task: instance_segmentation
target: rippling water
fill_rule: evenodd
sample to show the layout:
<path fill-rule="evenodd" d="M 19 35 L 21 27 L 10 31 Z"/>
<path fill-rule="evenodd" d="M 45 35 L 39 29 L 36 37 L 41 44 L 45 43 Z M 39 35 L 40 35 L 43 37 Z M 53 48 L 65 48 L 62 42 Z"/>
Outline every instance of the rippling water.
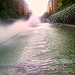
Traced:
<path fill-rule="evenodd" d="M 7 40 L 4 38 L 2 42 L 1 39 L 0 40 L 1 41 L 0 48 L 0 75 L 74 75 L 75 73 L 75 29 L 73 28 L 55 25 L 53 24 L 43 23 L 45 24 L 39 24 L 39 26 L 35 27 L 29 27 L 27 31 L 25 30 L 11 38 Z M 7 41 L 4 41 L 5 40 Z"/>

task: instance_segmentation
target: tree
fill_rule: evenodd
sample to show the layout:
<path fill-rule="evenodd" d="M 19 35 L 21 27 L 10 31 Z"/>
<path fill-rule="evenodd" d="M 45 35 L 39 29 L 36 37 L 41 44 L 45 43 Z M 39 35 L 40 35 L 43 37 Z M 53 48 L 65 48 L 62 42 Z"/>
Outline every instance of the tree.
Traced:
<path fill-rule="evenodd" d="M 19 18 L 25 15 L 21 14 L 21 16 L 18 11 L 18 5 L 19 7 L 18 3 L 19 4 L 18 2 L 14 2 L 14 0 L 0 0 L 0 18 Z"/>
<path fill-rule="evenodd" d="M 59 2 L 58 7 L 56 11 L 57 12 L 64 9 L 65 8 L 73 4 L 74 2 L 75 4 L 75 0 L 56 0 Z"/>

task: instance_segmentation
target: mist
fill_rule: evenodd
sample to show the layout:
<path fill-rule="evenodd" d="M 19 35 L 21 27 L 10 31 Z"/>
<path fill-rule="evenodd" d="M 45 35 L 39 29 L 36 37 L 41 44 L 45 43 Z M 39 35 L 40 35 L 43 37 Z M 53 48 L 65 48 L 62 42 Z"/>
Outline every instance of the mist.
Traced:
<path fill-rule="evenodd" d="M 26 21 L 22 19 L 16 20 L 14 23 L 10 24 L 0 24 L 0 43 L 1 43 L 6 40 L 20 33 L 22 33 L 27 34 L 27 33 L 31 28 L 35 28 L 35 27 L 39 26 L 39 25 L 41 22 L 39 18 L 37 16 L 33 15 L 28 19 L 30 20 Z"/>

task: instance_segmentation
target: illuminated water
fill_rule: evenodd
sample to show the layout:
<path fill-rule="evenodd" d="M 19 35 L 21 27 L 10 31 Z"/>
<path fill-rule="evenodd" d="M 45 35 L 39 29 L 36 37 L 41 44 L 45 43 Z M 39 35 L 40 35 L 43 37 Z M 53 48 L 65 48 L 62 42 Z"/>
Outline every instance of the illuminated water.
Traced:
<path fill-rule="evenodd" d="M 38 25 L 34 27 L 35 26 L 24 26 L 28 28 L 26 28 L 22 27 L 21 30 L 20 27 L 18 29 L 16 27 L 16 31 L 14 30 L 13 29 L 14 26 L 9 28 L 9 32 L 11 32 L 6 34 L 8 35 L 2 35 L 8 30 L 4 31 L 1 26 L 0 28 L 3 30 L 4 33 L 2 34 L 0 34 L 2 38 L 0 38 L 0 69 L 0 75 L 75 75 L 75 29 L 73 28 L 61 26 L 56 25 L 52 24 L 45 23 L 43 24 L 38 24 Z M 23 23 L 22 25 L 25 23 L 21 22 Z M 13 36 L 15 37 L 12 37 Z"/>

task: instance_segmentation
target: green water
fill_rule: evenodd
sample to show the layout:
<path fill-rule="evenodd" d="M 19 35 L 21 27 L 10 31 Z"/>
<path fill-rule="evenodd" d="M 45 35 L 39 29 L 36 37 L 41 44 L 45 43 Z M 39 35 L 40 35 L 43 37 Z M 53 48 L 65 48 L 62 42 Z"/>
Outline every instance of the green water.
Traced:
<path fill-rule="evenodd" d="M 40 27 L 36 27 L 30 30 L 28 34 L 25 35 L 25 34 L 22 35 L 20 34 L 13 38 L 0 45 L 0 75 L 75 75 L 75 29 L 73 28 L 68 27 L 64 26 L 60 26 L 52 24 L 51 24 L 48 26 L 47 24 L 42 26 L 42 24 Z"/>

